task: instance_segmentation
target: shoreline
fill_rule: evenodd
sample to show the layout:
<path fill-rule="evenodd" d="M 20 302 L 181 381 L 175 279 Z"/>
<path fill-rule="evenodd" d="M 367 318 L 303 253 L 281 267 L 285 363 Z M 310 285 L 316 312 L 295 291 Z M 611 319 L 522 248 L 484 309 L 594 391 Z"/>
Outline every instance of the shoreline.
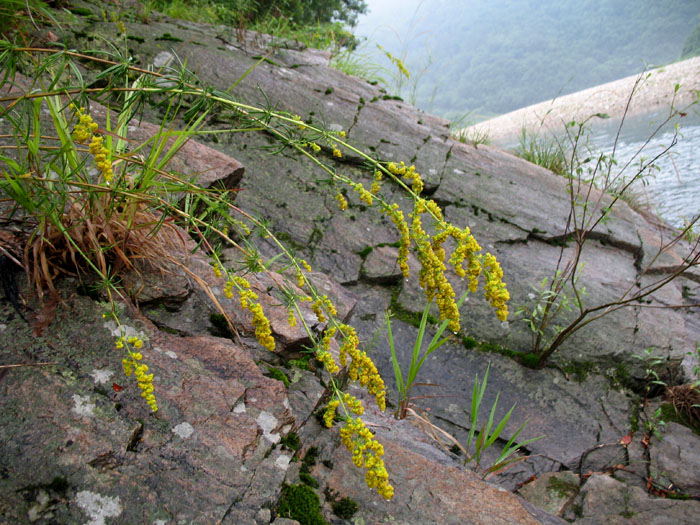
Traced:
<path fill-rule="evenodd" d="M 480 136 L 487 133 L 491 144 L 498 145 L 509 142 L 521 134 L 524 128 L 528 134 L 543 132 L 556 133 L 562 132 L 565 122 L 581 121 L 597 113 L 606 113 L 612 118 L 620 118 L 624 113 L 629 101 L 628 116 L 640 115 L 670 108 L 672 103 L 679 109 L 697 99 L 700 88 L 700 56 L 655 69 L 526 107 L 461 129 L 458 134 L 464 133 L 468 136 Z M 675 84 L 680 84 L 679 90 L 675 91 Z M 634 95 L 630 101 L 630 93 L 635 89 Z"/>

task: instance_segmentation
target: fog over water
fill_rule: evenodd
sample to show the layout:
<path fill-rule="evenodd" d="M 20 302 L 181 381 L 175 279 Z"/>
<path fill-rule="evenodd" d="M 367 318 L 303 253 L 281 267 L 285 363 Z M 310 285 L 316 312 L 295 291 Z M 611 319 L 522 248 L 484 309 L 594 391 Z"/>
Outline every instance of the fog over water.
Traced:
<path fill-rule="evenodd" d="M 685 40 L 698 23 L 700 0 L 635 0 L 404 0 L 367 0 L 370 12 L 361 16 L 355 34 L 367 39 L 358 52 L 384 67 L 390 90 L 424 110 L 466 125 L 529 105 L 635 74 L 648 66 L 666 64 L 679 59 Z M 677 144 L 658 164 L 660 171 L 635 188 L 668 221 L 680 225 L 700 211 L 700 118 L 696 110 L 681 120 Z M 616 148 L 616 156 L 621 166 L 636 153 L 652 131 L 650 124 L 664 118 L 660 113 L 627 119 Z M 619 123 L 607 121 L 595 129 L 591 140 L 603 151 L 611 151 Z M 377 48 L 377 44 L 403 60 L 411 74 L 410 80 L 391 86 L 392 73 L 396 80 L 395 68 Z M 673 126 L 669 126 L 652 139 L 641 155 L 650 159 L 673 140 Z"/>

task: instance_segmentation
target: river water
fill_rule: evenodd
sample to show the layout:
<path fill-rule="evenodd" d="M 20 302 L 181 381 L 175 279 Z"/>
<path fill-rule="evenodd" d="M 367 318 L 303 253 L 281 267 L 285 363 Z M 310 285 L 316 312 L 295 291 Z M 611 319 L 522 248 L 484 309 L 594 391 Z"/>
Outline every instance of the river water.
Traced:
<path fill-rule="evenodd" d="M 633 157 L 633 162 L 622 175 L 632 177 L 638 170 L 640 158 L 652 159 L 670 145 L 673 141 L 676 125 L 678 126 L 677 141 L 667 154 L 655 162 L 659 169 L 653 170 L 632 188 L 642 202 L 649 204 L 663 219 L 675 225 L 680 226 L 700 213 L 700 110 L 695 108 L 682 117 L 678 116 L 668 123 L 650 139 L 651 135 L 668 116 L 668 111 L 640 115 L 626 118 L 620 133 L 615 150 L 615 157 L 618 161 L 618 171 Z M 611 120 L 599 120 L 593 124 L 590 140 L 595 146 L 606 153 L 611 154 L 620 122 Z"/>
<path fill-rule="evenodd" d="M 667 222 L 680 227 L 700 213 L 700 108 L 696 107 L 682 117 L 677 116 L 658 129 L 670 114 L 668 110 L 627 117 L 620 130 L 620 119 L 591 119 L 588 123 L 589 130 L 582 137 L 578 150 L 582 150 L 584 144 L 594 152 L 612 154 L 619 129 L 614 155 L 618 162 L 611 175 L 616 176 L 630 159 L 634 159 L 620 176 L 630 178 L 637 172 L 640 158 L 652 159 L 672 144 L 677 124 L 676 144 L 655 163 L 659 170 L 647 170 L 644 177 L 630 187 L 639 203 L 648 207 Z M 518 147 L 517 137 L 506 137 L 493 141 L 495 145 L 511 151 Z M 565 145 L 571 141 L 560 135 L 557 140 Z M 700 230 L 700 223 L 694 230 Z"/>

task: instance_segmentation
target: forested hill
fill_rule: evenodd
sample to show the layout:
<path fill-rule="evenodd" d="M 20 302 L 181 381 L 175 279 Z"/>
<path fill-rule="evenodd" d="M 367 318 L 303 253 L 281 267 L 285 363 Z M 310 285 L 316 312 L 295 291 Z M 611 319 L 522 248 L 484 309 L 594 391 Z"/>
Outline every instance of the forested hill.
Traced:
<path fill-rule="evenodd" d="M 468 111 L 489 115 L 507 112 L 535 103 L 637 73 L 647 64 L 658 65 L 672 62 L 680 58 L 685 41 L 698 23 L 700 0 L 520 0 L 456 2 L 452 0 L 408 1 L 403 9 L 389 9 L 390 2 L 369 2 L 371 11 L 358 29 L 396 55 L 401 55 L 409 69 L 418 79 L 414 102 L 423 109 L 453 118 Z M 402 95 L 410 98 L 412 86 L 407 86 Z"/>

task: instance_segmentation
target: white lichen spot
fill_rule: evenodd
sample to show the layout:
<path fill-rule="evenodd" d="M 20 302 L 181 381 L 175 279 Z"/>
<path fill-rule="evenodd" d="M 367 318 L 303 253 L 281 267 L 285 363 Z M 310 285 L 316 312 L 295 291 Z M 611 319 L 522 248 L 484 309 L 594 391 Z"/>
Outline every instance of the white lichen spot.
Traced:
<path fill-rule="evenodd" d="M 286 471 L 289 465 L 291 458 L 291 456 L 286 456 L 288 455 L 281 454 L 275 461 L 275 465 L 281 469 L 285 471 Z"/>
<path fill-rule="evenodd" d="M 172 359 L 177 359 L 178 355 L 174 352 L 170 350 L 163 350 L 162 348 L 155 346 L 153 346 L 153 350 L 164 354 L 168 357 Z"/>
<path fill-rule="evenodd" d="M 503 321 L 501 324 L 502 329 L 507 330 L 509 330 L 509 322 L 507 321 Z"/>
<path fill-rule="evenodd" d="M 167 51 L 162 51 L 155 56 L 152 63 L 155 68 L 159 69 L 166 66 L 170 64 L 170 62 L 174 59 L 174 55 Z"/>
<path fill-rule="evenodd" d="M 289 402 L 287 397 L 286 396 L 283 400 L 283 405 L 286 409 L 290 409 L 290 407 Z"/>
<path fill-rule="evenodd" d="M 463 175 L 465 172 L 461 170 L 455 168 L 453 171 L 456 175 Z"/>
<path fill-rule="evenodd" d="M 276 417 L 266 411 L 262 411 L 256 419 L 256 422 L 263 432 L 264 437 L 274 444 L 278 443 L 281 438 L 278 432 L 273 433 L 273 430 L 278 426 L 278 421 Z"/>
<path fill-rule="evenodd" d="M 114 372 L 108 369 L 104 369 L 100 370 L 95 368 L 90 374 L 96 384 L 102 384 L 107 383 L 114 374 Z"/>
<path fill-rule="evenodd" d="M 430 168 L 428 171 L 429 174 L 432 175 L 437 175 L 437 170 L 433 168 Z"/>
<path fill-rule="evenodd" d="M 146 334 L 142 332 L 137 330 L 132 326 L 124 324 L 120 325 L 113 320 L 109 320 L 102 324 L 106 329 L 110 331 L 111 335 L 116 338 L 122 337 L 128 338 L 133 337 L 137 337 L 143 341 L 149 340 Z"/>
<path fill-rule="evenodd" d="M 290 431 L 292 429 L 292 425 L 290 424 L 286 424 L 288 425 L 284 425 L 280 430 L 280 433 L 284 435 L 287 435 Z"/>
<path fill-rule="evenodd" d="M 179 436 L 182 439 L 187 439 L 193 434 L 194 430 L 193 426 L 187 422 L 184 422 L 179 424 L 172 429 L 172 432 Z"/>
<path fill-rule="evenodd" d="M 105 519 L 109 517 L 117 517 L 121 514 L 122 510 L 120 503 L 119 497 L 102 496 L 98 494 L 87 491 L 82 491 L 77 494 L 76 501 L 78 505 L 91 519 L 86 525 L 105 525 Z"/>
<path fill-rule="evenodd" d="M 0 324 L 0 332 L 4 332 L 6 330 L 7 326 L 6 324 Z"/>
<path fill-rule="evenodd" d="M 72 409 L 77 415 L 84 417 L 92 417 L 95 409 L 95 404 L 90 402 L 90 396 L 82 396 L 75 394 L 72 397 L 74 405 Z"/>
<path fill-rule="evenodd" d="M 242 403 L 238 403 L 233 409 L 233 413 L 239 414 L 242 413 L 246 413 L 246 406 L 244 402 L 240 402 Z"/>
<path fill-rule="evenodd" d="M 167 521 L 165 520 L 155 520 L 152 525 L 167 525 Z"/>

